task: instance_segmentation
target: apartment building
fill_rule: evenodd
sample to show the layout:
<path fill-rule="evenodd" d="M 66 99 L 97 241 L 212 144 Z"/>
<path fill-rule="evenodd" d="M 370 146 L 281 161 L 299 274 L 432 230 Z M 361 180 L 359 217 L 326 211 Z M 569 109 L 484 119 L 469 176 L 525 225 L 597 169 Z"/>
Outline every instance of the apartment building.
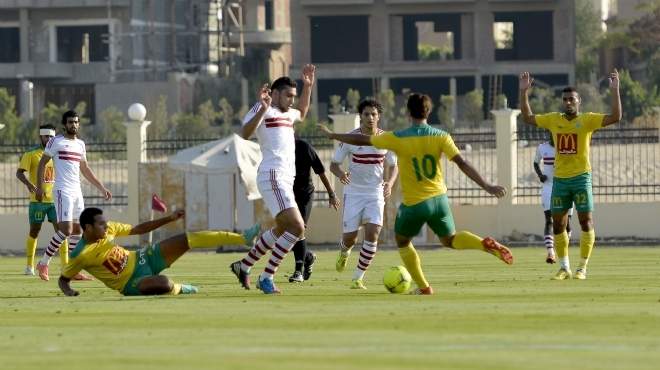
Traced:
<path fill-rule="evenodd" d="M 440 95 L 462 95 L 476 88 L 484 89 L 486 105 L 493 105 L 498 94 L 506 94 L 510 105 L 517 104 L 517 76 L 522 71 L 530 71 L 539 83 L 551 86 L 561 86 L 573 83 L 575 57 L 574 4 L 571 0 L 291 0 L 291 16 L 293 51 L 292 73 L 297 74 L 305 63 L 318 64 L 318 83 L 314 95 L 321 117 L 326 111 L 330 95 L 345 95 L 348 88 L 358 89 L 362 96 L 373 96 L 379 91 L 391 88 L 396 94 L 405 89 L 429 93 L 437 103 Z"/>

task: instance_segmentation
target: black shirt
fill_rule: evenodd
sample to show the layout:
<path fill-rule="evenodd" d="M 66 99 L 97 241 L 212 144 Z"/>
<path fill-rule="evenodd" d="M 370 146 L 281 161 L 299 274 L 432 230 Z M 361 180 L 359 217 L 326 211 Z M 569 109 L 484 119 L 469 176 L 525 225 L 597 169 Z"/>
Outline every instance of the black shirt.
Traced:
<path fill-rule="evenodd" d="M 317 175 L 323 174 L 325 169 L 314 148 L 307 142 L 301 139 L 295 139 L 295 157 L 296 175 L 293 186 L 294 194 L 299 194 L 310 193 L 314 191 L 314 188 L 311 177 L 311 170 L 312 168 Z"/>

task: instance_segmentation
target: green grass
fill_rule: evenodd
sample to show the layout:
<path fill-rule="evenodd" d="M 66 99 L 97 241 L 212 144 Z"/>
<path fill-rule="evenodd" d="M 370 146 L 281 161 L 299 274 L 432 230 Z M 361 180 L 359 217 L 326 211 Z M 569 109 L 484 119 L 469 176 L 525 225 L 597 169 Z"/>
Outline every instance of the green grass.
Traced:
<path fill-rule="evenodd" d="M 507 266 L 487 254 L 474 251 L 431 250 L 420 251 L 427 276 L 436 290 L 436 296 L 393 295 L 386 292 L 380 282 L 384 268 L 401 263 L 395 251 L 380 252 L 366 278 L 368 292 L 347 289 L 352 270 L 338 275 L 334 270 L 335 252 L 321 252 L 311 283 L 295 286 L 283 281 L 285 274 L 292 269 L 291 256 L 285 261 L 277 280 L 285 294 L 267 297 L 258 291 L 242 291 L 226 266 L 240 255 L 195 253 L 185 256 L 165 273 L 178 281 L 196 283 L 202 290 L 197 296 L 125 298 L 95 282 L 74 283 L 81 292 L 81 297 L 62 297 L 53 278 L 49 283 L 21 275 L 24 258 L 0 258 L 0 368 L 9 370 L 30 369 L 265 369 L 565 369 L 657 369 L 660 362 L 660 248 L 596 248 L 587 281 L 549 281 L 557 267 L 545 265 L 543 248 L 515 249 L 516 265 Z M 58 269 L 55 259 L 51 271 L 56 274 Z M 349 267 L 356 262 L 353 254 Z"/>

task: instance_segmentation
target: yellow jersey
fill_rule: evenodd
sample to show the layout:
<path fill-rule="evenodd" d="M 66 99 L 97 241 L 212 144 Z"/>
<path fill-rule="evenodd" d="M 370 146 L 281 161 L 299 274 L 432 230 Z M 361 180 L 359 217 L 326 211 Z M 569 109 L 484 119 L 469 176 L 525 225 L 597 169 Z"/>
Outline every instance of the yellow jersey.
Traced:
<path fill-rule="evenodd" d="M 564 114 L 555 112 L 535 116 L 537 126 L 543 128 L 548 129 L 552 134 L 555 145 L 555 170 L 554 177 L 561 178 L 571 178 L 586 173 L 591 172 L 591 167 L 589 158 L 591 137 L 593 132 L 601 128 L 605 114 L 593 113 L 581 113 L 571 120 L 568 120 Z"/>
<path fill-rule="evenodd" d="M 40 146 L 38 146 L 25 152 L 21 157 L 19 166 L 18 168 L 28 172 L 28 180 L 37 187 L 37 172 L 39 163 L 43 155 L 44 149 Z M 42 203 L 53 203 L 52 192 L 55 177 L 54 174 L 54 169 L 53 162 L 51 159 L 46 165 L 44 175 L 44 183 L 43 187 L 44 193 Z M 34 193 L 30 193 L 30 202 L 37 202 L 36 198 Z"/>
<path fill-rule="evenodd" d="M 132 225 L 114 222 L 108 222 L 108 226 L 106 234 L 103 238 L 96 242 L 92 243 L 87 243 L 84 238 L 80 240 L 76 247 L 70 254 L 69 263 L 62 270 L 62 277 L 71 278 L 84 269 L 111 289 L 117 290 L 121 292 L 133 273 L 136 263 L 136 253 L 127 250 L 114 242 L 115 237 L 130 235 Z"/>
<path fill-rule="evenodd" d="M 447 193 L 447 188 L 444 181 L 441 160 L 442 153 L 450 160 L 460 153 L 450 135 L 445 131 L 431 127 L 427 124 L 412 126 L 403 130 L 392 132 L 387 132 L 371 137 L 371 142 L 374 147 L 393 151 L 398 156 L 399 177 L 401 181 L 403 204 L 409 206 L 419 203 L 427 199 Z"/>

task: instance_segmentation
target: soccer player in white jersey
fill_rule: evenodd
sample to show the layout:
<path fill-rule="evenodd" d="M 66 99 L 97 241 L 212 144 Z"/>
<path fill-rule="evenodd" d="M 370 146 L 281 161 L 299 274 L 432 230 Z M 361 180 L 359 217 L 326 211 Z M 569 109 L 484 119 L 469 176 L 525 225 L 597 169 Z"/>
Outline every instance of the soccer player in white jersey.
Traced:
<path fill-rule="evenodd" d="M 544 231 L 544 242 L 547 250 L 546 263 L 551 264 L 556 263 L 556 257 L 554 249 L 553 224 L 551 210 L 551 200 L 553 183 L 555 154 L 555 150 L 552 135 L 550 135 L 549 141 L 544 142 L 539 145 L 533 162 L 534 170 L 542 184 L 541 195 L 541 203 L 543 208 L 545 220 Z M 571 232 L 570 223 L 570 219 L 573 213 L 573 207 L 568 212 L 568 220 L 566 229 L 570 239 Z M 541 161 L 543 166 L 541 167 Z"/>
<path fill-rule="evenodd" d="M 47 144 L 39 164 L 37 176 L 38 180 L 37 189 L 35 195 L 39 202 L 43 196 L 44 171 L 48 162 L 52 159 L 55 167 L 55 183 L 53 189 L 57 219 L 57 231 L 50 241 L 42 258 L 37 265 L 40 278 L 49 281 L 48 266 L 51 258 L 59 249 L 64 240 L 68 238 L 69 250 L 74 250 L 82 234 L 79 223 L 79 216 L 84 209 L 84 204 L 80 180 L 80 173 L 100 191 L 106 200 L 111 199 L 112 194 L 97 178 L 87 163 L 85 142 L 77 138 L 80 126 L 80 119 L 76 111 L 68 111 L 63 114 L 61 123 L 64 127 L 64 133 L 54 137 Z M 82 276 L 78 277 L 87 280 L 92 278 Z"/>
<path fill-rule="evenodd" d="M 293 185 L 296 171 L 295 166 L 295 148 L 294 123 L 304 119 L 309 109 L 312 89 L 315 77 L 315 66 L 307 64 L 303 67 L 302 74 L 303 88 L 297 109 L 292 108 L 297 92 L 296 82 L 288 77 L 281 77 L 275 80 L 270 87 L 264 85 L 258 93 L 258 102 L 246 115 L 243 120 L 242 137 L 248 139 L 255 131 L 261 148 L 262 160 L 259 166 L 257 177 L 258 188 L 270 212 L 275 219 L 276 226 L 264 232 L 244 258 L 231 264 L 230 268 L 245 289 L 250 289 L 249 273 L 253 265 L 271 249 L 271 256 L 258 280 L 257 287 L 266 294 L 281 293 L 273 281 L 273 277 L 282 261 L 298 240 L 304 237 L 304 221 L 297 207 L 293 190 Z"/>
<path fill-rule="evenodd" d="M 352 278 L 351 289 L 366 289 L 363 280 L 366 271 L 374 258 L 377 249 L 378 237 L 382 227 L 385 200 L 390 194 L 398 173 L 395 154 L 385 149 L 378 149 L 372 146 L 360 146 L 341 143 L 334 154 L 330 168 L 331 172 L 336 175 L 344 186 L 343 235 L 339 245 L 340 250 L 336 265 L 336 270 L 341 273 L 346 265 L 351 249 L 355 245 L 360 227 L 364 224 L 364 238 L 356 268 Z M 374 100 L 363 100 L 358 107 L 358 112 L 360 116 L 360 127 L 350 132 L 351 134 L 376 135 L 384 132 L 378 128 L 379 119 L 382 112 L 382 106 Z M 350 155 L 348 171 L 344 171 L 339 165 Z M 385 162 L 387 166 L 387 177 L 384 181 Z"/>

